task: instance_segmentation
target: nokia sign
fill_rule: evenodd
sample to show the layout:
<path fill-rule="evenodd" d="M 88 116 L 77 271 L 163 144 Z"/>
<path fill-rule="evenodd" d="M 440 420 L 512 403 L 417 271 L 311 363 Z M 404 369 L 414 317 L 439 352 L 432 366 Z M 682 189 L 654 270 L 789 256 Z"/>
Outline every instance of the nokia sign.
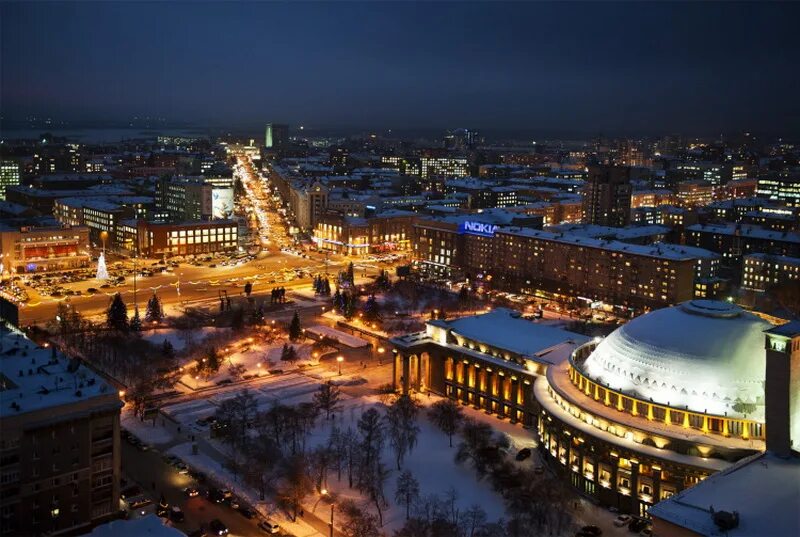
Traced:
<path fill-rule="evenodd" d="M 459 226 L 459 233 L 464 233 L 490 237 L 494 236 L 497 225 L 473 221 L 464 221 Z"/>

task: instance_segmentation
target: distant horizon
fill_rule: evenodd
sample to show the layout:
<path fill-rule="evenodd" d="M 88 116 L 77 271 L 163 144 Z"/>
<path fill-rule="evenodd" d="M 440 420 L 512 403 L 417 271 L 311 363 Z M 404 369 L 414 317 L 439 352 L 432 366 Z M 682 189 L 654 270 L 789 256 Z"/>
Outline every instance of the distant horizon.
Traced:
<path fill-rule="evenodd" d="M 800 124 L 800 75 L 795 65 L 800 52 L 795 25 L 800 18 L 800 3 L 517 3 L 489 2 L 375 3 L 69 2 L 0 2 L 1 115 L 8 120 L 40 115 L 94 122 L 151 115 L 213 128 L 255 131 L 263 121 L 285 122 L 314 130 L 393 131 L 436 130 L 465 126 L 488 132 L 554 133 L 558 136 L 637 136 L 679 133 L 702 137 L 747 131 L 796 137 Z"/>

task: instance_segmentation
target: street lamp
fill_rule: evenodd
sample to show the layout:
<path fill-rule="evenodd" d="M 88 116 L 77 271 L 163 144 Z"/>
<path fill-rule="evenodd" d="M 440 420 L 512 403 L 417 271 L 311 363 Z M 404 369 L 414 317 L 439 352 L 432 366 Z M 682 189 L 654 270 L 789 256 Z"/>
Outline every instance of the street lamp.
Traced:
<path fill-rule="evenodd" d="M 338 375 L 341 376 L 341 367 L 342 363 L 344 360 L 343 356 L 339 355 L 336 359 L 337 360 L 338 368 Z"/>

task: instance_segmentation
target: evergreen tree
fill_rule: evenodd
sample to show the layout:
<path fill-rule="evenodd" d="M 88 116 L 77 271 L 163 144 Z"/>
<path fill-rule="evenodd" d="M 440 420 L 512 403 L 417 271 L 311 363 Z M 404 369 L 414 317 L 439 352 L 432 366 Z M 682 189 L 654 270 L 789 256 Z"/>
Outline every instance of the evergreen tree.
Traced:
<path fill-rule="evenodd" d="M 375 321 L 380 320 L 380 307 L 374 294 L 369 296 L 362 309 L 363 314 L 365 321 Z"/>
<path fill-rule="evenodd" d="M 322 294 L 326 296 L 330 296 L 331 294 L 330 281 L 327 277 L 323 280 L 323 292 Z"/>
<path fill-rule="evenodd" d="M 163 317 L 163 311 L 161 303 L 158 297 L 155 292 L 154 292 L 150 299 L 148 300 L 145 317 L 147 321 L 152 322 L 160 322 Z"/>
<path fill-rule="evenodd" d="M 173 346 L 168 339 L 164 339 L 161 349 L 162 356 L 166 359 L 171 359 L 175 357 L 175 350 Z"/>
<path fill-rule="evenodd" d="M 136 307 L 132 318 L 130 322 L 130 329 L 135 332 L 141 332 L 142 326 L 141 319 L 139 315 L 138 307 Z"/>
<path fill-rule="evenodd" d="M 343 314 L 345 318 L 349 320 L 353 318 L 355 314 L 356 304 L 356 297 L 350 294 L 346 294 L 344 297 L 344 303 Z"/>
<path fill-rule="evenodd" d="M 281 353 L 281 360 L 293 363 L 299 358 L 297 354 L 296 350 L 293 346 L 286 343 L 283 347 Z"/>
<path fill-rule="evenodd" d="M 337 287 L 332 299 L 333 308 L 340 313 L 343 311 L 343 302 L 342 298 L 343 298 L 342 294 L 339 288 Z"/>
<path fill-rule="evenodd" d="M 214 346 L 208 347 L 205 365 L 206 369 L 214 373 L 218 371 L 221 365 L 220 359 L 217 350 Z"/>
<path fill-rule="evenodd" d="M 120 293 L 116 293 L 112 299 L 107 312 L 106 322 L 108 327 L 113 330 L 126 331 L 129 329 L 127 308 L 122 298 Z"/>
<path fill-rule="evenodd" d="M 295 310 L 295 312 L 289 326 L 289 336 L 290 340 L 295 341 L 301 338 L 302 334 L 302 330 L 298 313 Z"/>
<path fill-rule="evenodd" d="M 352 262 L 351 261 L 348 265 L 346 275 L 346 280 L 352 285 L 354 285 L 354 266 Z"/>
<path fill-rule="evenodd" d="M 253 289 L 253 286 L 251 282 L 249 282 L 245 284 L 244 288 L 244 292 L 247 297 L 250 297 L 251 294 Z"/>

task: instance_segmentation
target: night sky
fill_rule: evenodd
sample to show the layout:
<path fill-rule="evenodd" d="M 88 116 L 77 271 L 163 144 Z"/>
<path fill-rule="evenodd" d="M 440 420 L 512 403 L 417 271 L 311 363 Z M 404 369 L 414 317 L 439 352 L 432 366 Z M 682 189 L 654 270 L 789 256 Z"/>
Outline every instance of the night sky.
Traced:
<path fill-rule="evenodd" d="M 651 133 L 678 132 L 704 135 L 740 130 L 796 135 L 800 123 L 800 40 L 797 34 L 800 4 L 536 4 L 456 3 L 417 4 L 301 3 L 155 3 L 88 3 L 2 3 L 2 113 L 5 119 L 41 114 L 69 120 L 117 120 L 146 115 L 213 125 L 250 126 L 277 120 L 317 128 L 360 128 L 391 129 L 468 127 L 559 132 Z"/>

